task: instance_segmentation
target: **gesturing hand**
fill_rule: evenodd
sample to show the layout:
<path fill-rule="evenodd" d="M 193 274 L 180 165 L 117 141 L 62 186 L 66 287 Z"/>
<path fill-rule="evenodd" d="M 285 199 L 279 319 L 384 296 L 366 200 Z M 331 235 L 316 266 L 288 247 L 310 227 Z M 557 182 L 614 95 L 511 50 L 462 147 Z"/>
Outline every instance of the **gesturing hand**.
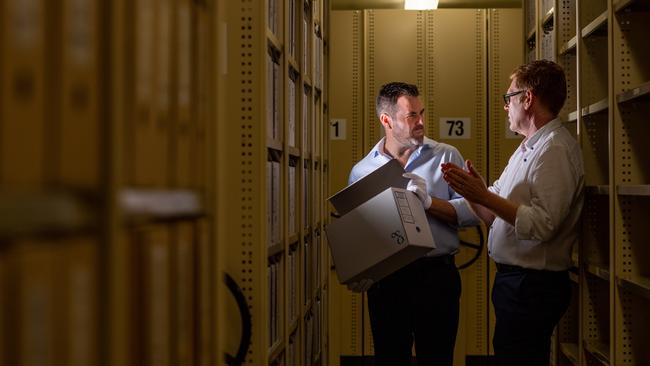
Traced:
<path fill-rule="evenodd" d="M 466 170 L 464 170 L 458 166 L 452 163 L 445 163 L 441 165 L 444 179 L 456 192 L 472 202 L 476 202 L 480 203 L 480 201 L 487 191 L 487 187 L 484 180 L 478 172 L 474 168 L 470 160 L 466 160 L 465 165 Z"/>
<path fill-rule="evenodd" d="M 410 179 L 407 185 L 406 189 L 415 193 L 422 203 L 425 210 L 427 210 L 431 207 L 432 199 L 429 195 L 426 188 L 426 182 L 423 178 L 416 174 L 412 173 L 404 173 L 403 177 Z"/>

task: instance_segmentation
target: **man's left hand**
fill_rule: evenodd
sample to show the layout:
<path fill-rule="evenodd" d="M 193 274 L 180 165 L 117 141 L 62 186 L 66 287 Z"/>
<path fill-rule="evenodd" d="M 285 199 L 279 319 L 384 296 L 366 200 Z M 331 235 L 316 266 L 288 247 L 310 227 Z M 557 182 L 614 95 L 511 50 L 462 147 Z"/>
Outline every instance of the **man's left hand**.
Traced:
<path fill-rule="evenodd" d="M 482 199 L 487 195 L 488 191 L 484 180 L 474 168 L 470 160 L 466 160 L 466 170 L 452 163 L 445 163 L 441 165 L 443 177 L 452 188 L 455 191 L 469 201 L 472 202 L 481 204 Z"/>
<path fill-rule="evenodd" d="M 412 173 L 404 173 L 403 177 L 410 179 L 407 185 L 406 189 L 415 193 L 422 203 L 425 211 L 429 209 L 432 203 L 432 199 L 429 195 L 426 188 L 426 182 L 423 178 L 416 174 Z"/>

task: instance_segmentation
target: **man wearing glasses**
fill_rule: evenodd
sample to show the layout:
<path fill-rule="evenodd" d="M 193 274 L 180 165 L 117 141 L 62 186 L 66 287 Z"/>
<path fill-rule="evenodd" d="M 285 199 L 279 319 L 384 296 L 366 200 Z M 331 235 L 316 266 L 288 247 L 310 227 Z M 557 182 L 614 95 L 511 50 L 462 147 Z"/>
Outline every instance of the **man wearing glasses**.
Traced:
<path fill-rule="evenodd" d="M 455 191 L 465 197 L 476 213 L 490 228 L 488 251 L 497 268 L 492 295 L 496 318 L 496 324 L 493 343 L 498 365 L 549 365 L 551 333 L 568 307 L 571 296 L 571 285 L 567 270 L 571 265 L 571 249 L 578 237 L 578 223 L 583 203 L 584 170 L 582 156 L 578 143 L 564 127 L 557 116 L 566 99 L 566 82 L 564 72 L 560 66 L 551 61 L 541 60 L 517 67 L 510 77 L 512 81 L 507 93 L 503 96 L 511 130 L 524 136 L 524 140 L 512 156 L 498 180 L 489 188 L 469 160 L 465 164 L 465 170 L 454 164 L 444 164 L 442 168 L 444 178 Z"/>

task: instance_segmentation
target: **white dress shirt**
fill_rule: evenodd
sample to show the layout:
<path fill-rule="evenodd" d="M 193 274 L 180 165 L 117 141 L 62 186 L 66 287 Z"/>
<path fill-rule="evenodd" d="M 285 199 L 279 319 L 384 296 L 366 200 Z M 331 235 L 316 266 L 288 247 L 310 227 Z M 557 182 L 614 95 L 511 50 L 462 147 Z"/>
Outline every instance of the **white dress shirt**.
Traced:
<path fill-rule="evenodd" d="M 427 184 L 427 191 L 430 196 L 446 200 L 454 207 L 457 215 L 457 225 L 453 226 L 434 218 L 431 214 L 427 213 L 428 222 L 437 248 L 430 252 L 428 256 L 437 256 L 447 254 L 455 254 L 459 247 L 459 239 L 457 234 L 457 226 L 466 226 L 479 224 L 479 220 L 464 199 L 449 187 L 443 177 L 440 164 L 450 162 L 462 166 L 465 162 L 457 149 L 450 145 L 440 143 L 425 137 L 422 145 L 411 154 L 405 167 L 405 171 L 414 173 L 425 179 Z M 382 138 L 375 146 L 370 153 L 355 165 L 351 171 L 348 184 L 351 184 L 380 167 L 393 158 L 384 152 L 385 138 Z"/>
<path fill-rule="evenodd" d="M 582 155 L 578 143 L 562 125 L 559 119 L 555 119 L 545 125 L 524 141 L 511 157 L 501 176 L 489 189 L 500 196 L 519 204 L 514 227 L 497 216 L 491 227 L 488 243 L 489 255 L 498 263 L 522 266 L 526 268 L 552 270 L 556 271 L 568 269 L 571 265 L 571 248 L 577 242 L 579 220 L 583 204 L 584 172 Z"/>

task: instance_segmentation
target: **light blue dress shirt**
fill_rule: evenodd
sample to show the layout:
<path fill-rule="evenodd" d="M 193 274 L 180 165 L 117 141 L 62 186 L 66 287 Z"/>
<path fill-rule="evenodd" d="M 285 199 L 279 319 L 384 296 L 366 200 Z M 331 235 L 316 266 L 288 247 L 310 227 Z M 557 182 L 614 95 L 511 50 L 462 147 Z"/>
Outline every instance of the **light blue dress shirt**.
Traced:
<path fill-rule="evenodd" d="M 430 196 L 449 201 L 456 211 L 457 217 L 457 225 L 451 225 L 435 218 L 431 214 L 427 213 L 428 222 L 437 248 L 430 252 L 427 256 L 437 256 L 457 253 L 459 246 L 459 240 L 456 227 L 463 226 L 478 225 L 479 219 L 473 212 L 465 200 L 450 187 L 443 178 L 440 166 L 443 163 L 451 162 L 459 166 L 464 166 L 464 161 L 458 150 L 454 147 L 425 137 L 422 145 L 412 153 L 405 167 L 405 171 L 414 173 L 425 179 L 427 184 L 427 191 Z M 351 184 L 388 162 L 393 158 L 384 152 L 385 138 L 382 138 L 367 155 L 352 168 L 349 178 L 348 184 Z"/>

